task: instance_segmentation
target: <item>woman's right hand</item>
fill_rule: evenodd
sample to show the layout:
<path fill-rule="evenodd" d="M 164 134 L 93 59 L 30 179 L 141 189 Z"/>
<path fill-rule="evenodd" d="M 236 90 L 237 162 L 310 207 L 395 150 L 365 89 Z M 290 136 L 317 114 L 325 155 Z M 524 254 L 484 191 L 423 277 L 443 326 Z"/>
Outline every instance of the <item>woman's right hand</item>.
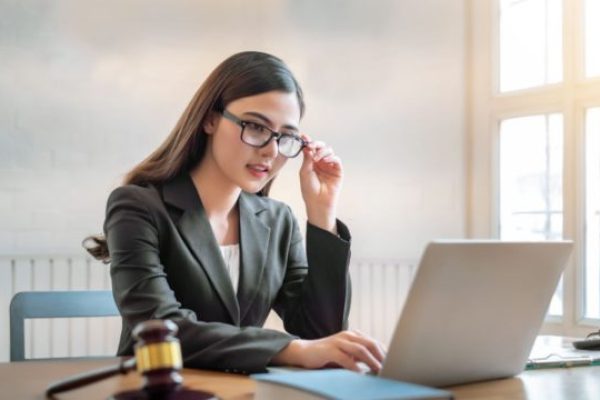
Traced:
<path fill-rule="evenodd" d="M 274 364 L 300 367 L 310 369 L 314 369 L 326 367 L 340 367 L 356 371 L 361 371 L 358 362 L 364 362 L 373 372 L 379 372 L 385 355 L 381 345 L 376 341 L 356 331 L 343 331 L 324 338 L 312 340 L 296 339 L 292 341 L 271 360 Z"/>

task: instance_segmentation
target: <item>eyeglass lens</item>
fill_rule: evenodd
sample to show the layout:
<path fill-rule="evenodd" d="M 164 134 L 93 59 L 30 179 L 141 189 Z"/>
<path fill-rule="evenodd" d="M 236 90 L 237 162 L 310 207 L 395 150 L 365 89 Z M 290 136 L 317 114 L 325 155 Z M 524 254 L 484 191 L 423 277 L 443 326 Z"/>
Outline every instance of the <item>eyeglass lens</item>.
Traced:
<path fill-rule="evenodd" d="M 249 145 L 256 147 L 263 147 L 275 136 L 267 128 L 261 125 L 253 123 L 245 123 L 242 128 L 242 140 Z M 285 134 L 277 138 L 279 152 L 286 157 L 294 157 L 298 155 L 303 146 L 303 142 L 294 136 Z"/>

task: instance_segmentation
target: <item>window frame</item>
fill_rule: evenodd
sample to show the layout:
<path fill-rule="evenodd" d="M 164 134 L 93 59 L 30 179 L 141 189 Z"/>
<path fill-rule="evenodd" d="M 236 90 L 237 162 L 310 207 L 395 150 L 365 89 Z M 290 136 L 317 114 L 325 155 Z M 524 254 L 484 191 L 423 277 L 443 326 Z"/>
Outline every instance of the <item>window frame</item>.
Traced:
<path fill-rule="evenodd" d="M 574 240 L 575 245 L 574 252 L 567 265 L 563 278 L 563 317 L 547 317 L 541 333 L 574 336 L 585 335 L 600 326 L 600 319 L 583 319 L 584 294 L 585 228 L 585 114 L 587 108 L 600 106 L 600 77 L 585 78 L 584 39 L 585 29 L 583 12 L 585 0 L 563 0 L 563 82 L 508 92 L 499 93 L 499 20 L 500 0 L 467 0 L 466 66 L 468 167 L 466 236 L 473 238 L 499 238 L 499 137 L 501 120 L 510 118 L 560 112 L 563 116 L 564 169 L 563 174 L 563 237 Z"/>

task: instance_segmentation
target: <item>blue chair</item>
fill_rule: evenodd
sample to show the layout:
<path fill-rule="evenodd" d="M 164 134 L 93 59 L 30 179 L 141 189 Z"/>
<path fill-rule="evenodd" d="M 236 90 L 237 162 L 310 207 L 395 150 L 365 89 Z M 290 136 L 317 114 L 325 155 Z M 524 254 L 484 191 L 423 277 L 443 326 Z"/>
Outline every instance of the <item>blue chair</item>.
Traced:
<path fill-rule="evenodd" d="M 24 324 L 25 319 L 36 318 L 98 317 L 118 316 L 119 312 L 115 304 L 111 291 L 30 291 L 15 293 L 10 304 L 10 361 L 25 361 Z"/>

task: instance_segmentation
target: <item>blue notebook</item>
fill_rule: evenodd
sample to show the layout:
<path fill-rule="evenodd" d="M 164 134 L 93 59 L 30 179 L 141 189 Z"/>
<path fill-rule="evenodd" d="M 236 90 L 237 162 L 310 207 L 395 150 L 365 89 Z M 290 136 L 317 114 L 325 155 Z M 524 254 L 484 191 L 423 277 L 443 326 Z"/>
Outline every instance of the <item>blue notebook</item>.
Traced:
<path fill-rule="evenodd" d="M 328 369 L 291 372 L 254 374 L 250 376 L 257 381 L 257 389 L 254 399 L 258 400 L 289 399 L 287 400 L 304 399 L 360 400 L 407 399 L 453 399 L 452 393 L 444 390 L 362 374 L 342 369 Z"/>

